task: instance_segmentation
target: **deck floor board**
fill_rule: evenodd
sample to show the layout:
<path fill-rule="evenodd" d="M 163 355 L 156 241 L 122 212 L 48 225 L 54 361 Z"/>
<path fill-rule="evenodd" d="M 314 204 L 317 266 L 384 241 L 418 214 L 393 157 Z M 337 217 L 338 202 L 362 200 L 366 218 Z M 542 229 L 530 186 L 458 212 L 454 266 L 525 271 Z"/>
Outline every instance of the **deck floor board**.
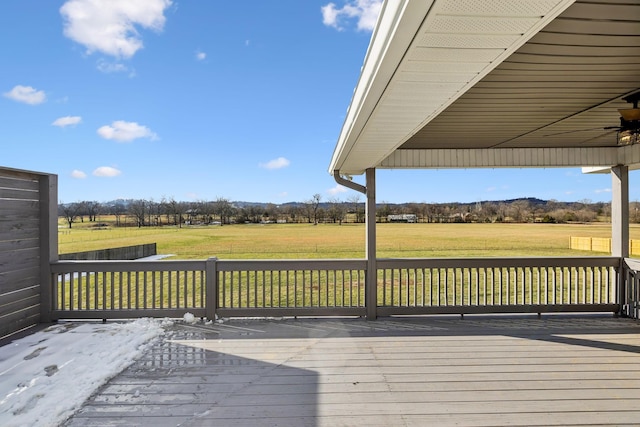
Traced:
<path fill-rule="evenodd" d="M 523 316 L 414 317 L 382 319 L 372 322 L 360 319 L 233 320 L 223 324 L 191 325 L 177 323 L 136 362 L 97 391 L 65 425 L 69 427 L 88 426 L 213 426 L 429 426 L 637 425 L 640 416 L 640 325 L 636 321 L 601 315 L 552 315 L 543 317 Z"/>

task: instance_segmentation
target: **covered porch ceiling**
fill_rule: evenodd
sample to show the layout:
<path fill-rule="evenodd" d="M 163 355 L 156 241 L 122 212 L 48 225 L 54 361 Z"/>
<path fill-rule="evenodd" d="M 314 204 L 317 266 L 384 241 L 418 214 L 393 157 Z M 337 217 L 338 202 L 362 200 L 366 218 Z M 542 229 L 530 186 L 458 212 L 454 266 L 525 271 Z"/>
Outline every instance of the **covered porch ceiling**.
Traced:
<path fill-rule="evenodd" d="M 384 4 L 328 170 L 331 174 L 358 175 L 371 168 L 563 167 L 608 167 L 627 164 L 631 170 L 640 167 L 640 145 L 618 145 L 615 130 L 605 128 L 621 124 L 618 109 L 633 107 L 622 98 L 640 91 L 640 1 L 629 0 L 387 0 Z"/>

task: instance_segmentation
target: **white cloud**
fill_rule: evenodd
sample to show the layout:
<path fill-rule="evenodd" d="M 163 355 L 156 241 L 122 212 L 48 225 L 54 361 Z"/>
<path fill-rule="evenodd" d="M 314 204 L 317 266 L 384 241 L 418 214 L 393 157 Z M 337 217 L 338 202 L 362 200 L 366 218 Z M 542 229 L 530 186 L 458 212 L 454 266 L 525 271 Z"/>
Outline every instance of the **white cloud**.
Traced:
<path fill-rule="evenodd" d="M 73 170 L 71 173 L 71 177 L 77 179 L 84 179 L 87 177 L 86 173 L 80 170 Z"/>
<path fill-rule="evenodd" d="M 611 189 L 610 188 L 606 188 L 604 189 L 596 189 L 595 192 L 597 194 L 606 193 L 610 193 L 611 191 Z"/>
<path fill-rule="evenodd" d="M 344 30 L 345 21 L 357 20 L 357 30 L 370 31 L 374 28 L 382 6 L 382 0 L 348 0 L 342 8 L 338 8 L 335 3 L 329 3 L 321 8 L 323 19 L 323 24 L 340 30 Z"/>
<path fill-rule="evenodd" d="M 124 72 L 128 71 L 128 67 L 122 63 L 114 62 L 110 62 L 103 59 L 97 60 L 97 69 L 102 72 L 107 74 L 111 73 Z"/>
<path fill-rule="evenodd" d="M 32 87 L 28 86 L 16 85 L 11 91 L 4 93 L 4 96 L 10 99 L 20 102 L 32 105 L 36 105 L 45 102 L 46 98 L 46 94 L 42 91 L 39 91 Z"/>
<path fill-rule="evenodd" d="M 64 35 L 74 41 L 86 47 L 88 55 L 96 51 L 119 58 L 130 58 L 144 46 L 137 27 L 158 31 L 162 30 L 166 19 L 163 12 L 172 4 L 172 0 L 69 0 L 59 9 L 64 21 Z"/>
<path fill-rule="evenodd" d="M 115 177 L 123 173 L 119 170 L 115 168 L 107 166 L 102 166 L 94 170 L 92 174 L 95 176 L 102 177 Z"/>
<path fill-rule="evenodd" d="M 336 195 L 338 194 L 347 192 L 347 190 L 345 187 L 338 184 L 336 186 L 326 191 L 331 195 Z"/>
<path fill-rule="evenodd" d="M 157 135 L 148 128 L 135 122 L 128 122 L 119 120 L 121 121 L 115 121 L 110 125 L 106 125 L 99 128 L 96 132 L 103 138 L 120 142 L 128 142 L 140 138 L 148 138 L 152 140 L 157 139 Z"/>
<path fill-rule="evenodd" d="M 196 58 L 198 61 L 202 61 L 202 60 L 206 59 L 207 54 L 205 52 L 197 51 L 196 54 Z"/>
<path fill-rule="evenodd" d="M 79 124 L 82 120 L 80 116 L 64 116 L 66 117 L 61 117 L 55 120 L 52 124 L 53 126 L 64 127 L 69 126 L 73 126 Z"/>
<path fill-rule="evenodd" d="M 283 157 L 279 157 L 270 161 L 266 163 L 260 163 L 259 166 L 263 168 L 271 170 L 284 168 L 290 165 L 290 161 L 287 159 Z"/>

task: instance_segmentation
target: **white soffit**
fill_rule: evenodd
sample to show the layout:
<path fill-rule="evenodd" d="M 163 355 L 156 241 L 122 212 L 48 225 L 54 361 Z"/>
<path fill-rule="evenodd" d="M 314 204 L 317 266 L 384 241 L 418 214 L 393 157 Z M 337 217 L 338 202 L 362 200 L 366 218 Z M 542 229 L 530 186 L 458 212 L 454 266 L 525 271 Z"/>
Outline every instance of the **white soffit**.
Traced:
<path fill-rule="evenodd" d="M 372 38 L 359 81 L 329 167 L 330 174 L 337 170 L 344 174 L 361 174 L 368 168 L 374 167 L 504 60 L 574 2 L 573 0 L 436 0 L 431 2 L 423 0 L 386 0 Z"/>

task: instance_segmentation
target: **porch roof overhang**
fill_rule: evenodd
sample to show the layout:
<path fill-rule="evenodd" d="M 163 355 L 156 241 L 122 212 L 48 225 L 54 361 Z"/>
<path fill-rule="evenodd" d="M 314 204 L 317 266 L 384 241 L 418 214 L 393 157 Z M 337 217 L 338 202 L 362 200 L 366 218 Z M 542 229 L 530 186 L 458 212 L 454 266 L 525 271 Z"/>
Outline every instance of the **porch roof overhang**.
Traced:
<path fill-rule="evenodd" d="M 603 128 L 620 125 L 618 109 L 630 107 L 622 98 L 640 90 L 640 3 L 636 0 L 386 0 L 383 5 L 329 168 L 330 173 L 337 171 L 342 175 L 358 175 L 371 168 L 566 167 L 588 167 L 604 169 L 617 165 L 627 165 L 631 169 L 640 168 L 640 145 L 618 146 L 615 131 Z"/>

